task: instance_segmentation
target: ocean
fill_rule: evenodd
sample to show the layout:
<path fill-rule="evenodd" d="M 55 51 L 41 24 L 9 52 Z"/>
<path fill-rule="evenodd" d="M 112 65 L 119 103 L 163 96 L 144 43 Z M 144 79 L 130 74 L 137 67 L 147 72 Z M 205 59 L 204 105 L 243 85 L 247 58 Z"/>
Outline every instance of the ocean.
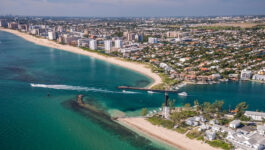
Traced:
<path fill-rule="evenodd" d="M 87 150 L 122 149 L 126 150 L 137 149 L 170 149 L 172 148 L 155 140 L 144 137 L 133 132 L 111 120 L 109 116 L 118 113 L 123 113 L 129 116 L 139 115 L 142 108 L 147 107 L 149 110 L 158 109 L 164 101 L 164 97 L 163 93 L 148 94 L 148 92 L 128 90 L 124 92 L 116 87 L 122 85 L 143 87 L 150 84 L 152 80 L 146 76 L 122 67 L 110 64 L 106 62 L 89 57 L 51 48 L 36 45 L 12 34 L 0 31 L 0 144 L 0 149 L 7 150 L 13 150 L 25 149 L 29 150 L 64 149 Z M 250 82 L 229 82 L 225 83 L 208 85 L 188 85 L 180 89 L 180 92 L 184 91 L 188 93 L 188 97 L 182 97 L 175 94 L 169 94 L 170 98 L 176 99 L 176 105 L 180 105 L 184 103 L 192 103 L 196 98 L 201 102 L 208 101 L 212 102 L 216 100 L 224 100 L 226 110 L 230 104 L 232 108 L 238 103 L 242 101 L 246 101 L 250 110 L 260 110 L 265 111 L 265 84 Z M 78 108 L 72 103 L 78 94 L 83 94 L 85 102 L 94 106 L 99 110 L 98 112 L 90 111 Z"/>

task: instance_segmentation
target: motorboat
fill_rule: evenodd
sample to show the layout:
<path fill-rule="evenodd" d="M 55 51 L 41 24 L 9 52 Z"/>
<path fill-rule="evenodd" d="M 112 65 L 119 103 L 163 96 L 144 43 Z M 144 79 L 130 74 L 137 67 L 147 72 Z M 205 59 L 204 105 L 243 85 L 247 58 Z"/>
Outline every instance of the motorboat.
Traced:
<path fill-rule="evenodd" d="M 147 93 L 152 94 L 156 92 L 151 91 L 147 91 Z"/>
<path fill-rule="evenodd" d="M 180 96 L 187 96 L 187 93 L 186 92 L 182 92 L 177 94 Z"/>

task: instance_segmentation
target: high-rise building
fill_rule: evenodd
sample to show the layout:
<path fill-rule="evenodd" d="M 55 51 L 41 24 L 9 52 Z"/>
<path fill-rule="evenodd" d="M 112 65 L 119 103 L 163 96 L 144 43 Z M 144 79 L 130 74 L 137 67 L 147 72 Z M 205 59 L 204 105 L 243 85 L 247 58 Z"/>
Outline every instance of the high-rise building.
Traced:
<path fill-rule="evenodd" d="M 128 37 L 129 32 L 127 31 L 125 32 L 123 32 L 123 37 Z"/>
<path fill-rule="evenodd" d="M 107 53 L 110 53 L 111 51 L 112 45 L 112 41 L 110 40 L 105 40 L 104 43 L 105 49 Z"/>
<path fill-rule="evenodd" d="M 157 38 L 149 37 L 148 39 L 148 43 L 153 44 L 158 43 L 158 42 Z"/>
<path fill-rule="evenodd" d="M 84 31 L 84 35 L 88 35 L 89 33 L 88 29 L 85 29 Z"/>
<path fill-rule="evenodd" d="M 122 40 L 118 39 L 116 40 L 115 41 L 115 48 L 122 48 L 123 47 L 123 43 Z"/>
<path fill-rule="evenodd" d="M 58 26 L 57 29 L 58 32 L 65 32 L 65 31 L 64 27 L 60 26 Z"/>
<path fill-rule="evenodd" d="M 143 42 L 144 38 L 144 34 L 140 33 L 142 34 L 136 34 L 135 39 L 136 40 L 139 42 Z"/>
<path fill-rule="evenodd" d="M 53 31 L 49 31 L 48 34 L 48 39 L 51 40 L 56 40 L 56 33 Z"/>
<path fill-rule="evenodd" d="M 175 38 L 179 37 L 179 32 L 175 31 L 168 31 L 166 34 L 167 37 L 170 38 Z"/>
<path fill-rule="evenodd" d="M 29 28 L 27 24 L 18 24 L 18 29 L 22 31 L 28 31 L 28 27 Z"/>
<path fill-rule="evenodd" d="M 8 23 L 8 28 L 13 29 L 17 29 L 18 27 L 18 23 L 14 22 L 10 22 L 12 23 Z"/>
<path fill-rule="evenodd" d="M 97 41 L 93 39 L 94 40 L 90 40 L 89 44 L 89 48 L 92 50 L 96 50 L 97 48 Z"/>
<path fill-rule="evenodd" d="M 89 47 L 89 44 L 90 40 L 85 38 L 86 39 L 78 39 L 77 42 L 77 46 L 80 47 Z"/>
<path fill-rule="evenodd" d="M 0 27 L 8 27 L 7 21 L 5 20 L 0 20 Z"/>
<path fill-rule="evenodd" d="M 131 41 L 135 40 L 135 33 L 128 33 L 127 38 L 128 41 Z"/>

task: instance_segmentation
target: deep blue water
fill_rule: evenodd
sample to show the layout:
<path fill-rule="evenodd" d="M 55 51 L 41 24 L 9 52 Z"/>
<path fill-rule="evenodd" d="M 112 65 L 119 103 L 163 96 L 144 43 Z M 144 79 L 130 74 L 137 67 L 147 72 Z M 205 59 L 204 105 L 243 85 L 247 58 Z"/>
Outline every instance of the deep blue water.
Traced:
<path fill-rule="evenodd" d="M 51 48 L 35 45 L 9 33 L 0 32 L 0 143 L 0 149 L 69 149 L 148 149 L 165 148 L 161 143 L 153 142 L 124 129 L 116 124 L 101 116 L 90 112 L 81 112 L 70 107 L 68 101 L 74 99 L 77 94 L 84 94 L 86 102 L 95 104 L 99 108 L 106 112 L 113 112 L 113 110 L 118 110 L 124 112 L 129 115 L 135 115 L 139 114 L 139 110 L 145 107 L 152 109 L 160 107 L 163 101 L 163 94 L 156 93 L 151 95 L 145 92 L 133 91 L 129 91 L 124 93 L 116 87 L 121 85 L 136 86 L 145 86 L 151 83 L 152 80 L 140 74 L 127 69 L 104 62 L 96 59 Z M 249 105 L 249 109 L 254 110 L 258 109 L 265 111 L 265 84 L 247 82 L 230 82 L 212 85 L 190 85 L 179 90 L 187 92 L 189 96 L 185 97 L 181 97 L 176 94 L 170 94 L 169 96 L 177 100 L 177 105 L 184 103 L 192 103 L 197 98 L 200 102 L 207 101 L 224 100 L 226 109 L 230 105 L 234 106 L 241 101 L 246 101 Z M 48 92 L 51 96 L 47 96 Z"/>

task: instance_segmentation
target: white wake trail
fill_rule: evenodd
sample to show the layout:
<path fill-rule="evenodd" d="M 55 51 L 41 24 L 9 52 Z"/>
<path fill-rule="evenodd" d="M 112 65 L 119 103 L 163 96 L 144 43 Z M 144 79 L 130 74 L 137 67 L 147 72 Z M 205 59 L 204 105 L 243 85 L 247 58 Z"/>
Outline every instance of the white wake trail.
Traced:
<path fill-rule="evenodd" d="M 90 87 L 92 88 L 79 86 L 63 85 L 52 85 L 42 84 L 38 84 L 30 83 L 31 87 L 46 88 L 61 90 L 66 90 L 81 91 L 90 91 L 95 92 L 110 93 L 118 93 L 131 94 L 135 94 L 139 92 L 133 92 L 129 91 L 123 92 L 117 92 L 103 89 L 97 88 Z"/>

